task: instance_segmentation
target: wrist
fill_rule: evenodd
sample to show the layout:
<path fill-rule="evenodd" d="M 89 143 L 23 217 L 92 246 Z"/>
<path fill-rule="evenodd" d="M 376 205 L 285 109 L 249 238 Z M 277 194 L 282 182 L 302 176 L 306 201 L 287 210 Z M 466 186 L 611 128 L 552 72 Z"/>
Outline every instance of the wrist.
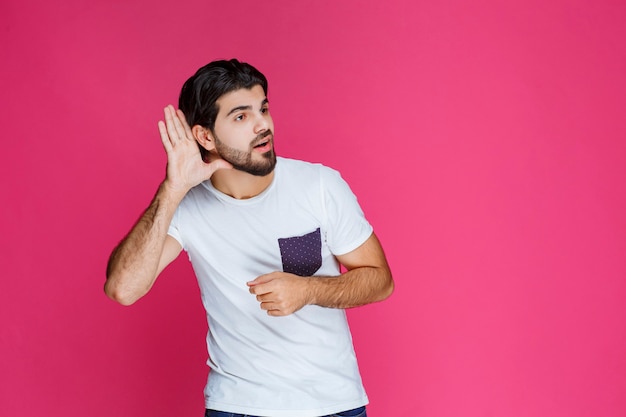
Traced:
<path fill-rule="evenodd" d="M 160 184 L 158 192 L 160 196 L 166 200 L 178 205 L 183 198 L 190 189 L 173 183 L 170 179 L 166 179 Z"/>
<path fill-rule="evenodd" d="M 329 284 L 328 280 L 331 278 L 325 277 L 313 276 L 315 277 L 309 277 L 305 280 L 306 284 L 305 291 L 306 304 L 311 305 L 321 305 L 322 303 L 321 296 L 324 292 L 324 287 Z"/>

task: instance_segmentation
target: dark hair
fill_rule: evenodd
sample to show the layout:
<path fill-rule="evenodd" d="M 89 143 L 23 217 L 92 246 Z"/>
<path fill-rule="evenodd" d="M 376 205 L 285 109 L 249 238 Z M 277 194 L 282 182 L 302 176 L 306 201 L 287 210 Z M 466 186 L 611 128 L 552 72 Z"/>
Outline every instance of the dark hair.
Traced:
<path fill-rule="evenodd" d="M 214 61 L 202 67 L 183 84 L 179 98 L 179 107 L 185 115 L 187 121 L 190 126 L 199 125 L 213 131 L 219 108 L 216 102 L 223 95 L 242 88 L 249 89 L 257 85 L 261 86 L 267 96 L 268 83 L 265 76 L 250 64 L 240 62 L 236 59 Z M 203 158 L 205 158 L 206 150 L 200 147 Z"/>

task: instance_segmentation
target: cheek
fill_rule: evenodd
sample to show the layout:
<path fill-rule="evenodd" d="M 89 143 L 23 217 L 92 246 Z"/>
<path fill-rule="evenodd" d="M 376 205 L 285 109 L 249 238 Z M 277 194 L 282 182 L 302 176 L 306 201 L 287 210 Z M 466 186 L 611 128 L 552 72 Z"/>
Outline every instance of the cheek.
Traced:
<path fill-rule="evenodd" d="M 250 141 L 250 133 L 246 134 L 246 129 L 237 126 L 225 128 L 223 127 L 220 129 L 215 131 L 217 137 L 220 142 L 224 145 L 233 148 L 238 148 L 247 147 Z"/>

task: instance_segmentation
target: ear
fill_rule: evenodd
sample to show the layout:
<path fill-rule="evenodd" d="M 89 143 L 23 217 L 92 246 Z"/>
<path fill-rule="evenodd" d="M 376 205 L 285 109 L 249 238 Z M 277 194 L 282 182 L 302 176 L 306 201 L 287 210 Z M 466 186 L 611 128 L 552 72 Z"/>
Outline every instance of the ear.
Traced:
<path fill-rule="evenodd" d="M 215 147 L 214 143 L 213 136 L 209 129 L 206 128 L 199 125 L 194 125 L 191 130 L 194 137 L 199 144 L 208 151 L 212 151 Z"/>

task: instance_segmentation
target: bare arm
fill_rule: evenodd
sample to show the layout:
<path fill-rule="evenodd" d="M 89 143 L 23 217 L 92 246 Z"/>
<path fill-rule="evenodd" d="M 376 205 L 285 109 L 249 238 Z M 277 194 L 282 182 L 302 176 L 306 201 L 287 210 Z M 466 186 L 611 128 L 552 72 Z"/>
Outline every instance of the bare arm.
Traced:
<path fill-rule="evenodd" d="M 131 304 L 147 293 L 162 270 L 178 256 L 182 249 L 179 243 L 166 234 L 176 209 L 189 189 L 210 178 L 217 169 L 231 168 L 230 164 L 222 160 L 217 160 L 209 164 L 202 161 L 198 147 L 182 112 L 174 110 L 172 106 L 164 108 L 165 122 L 160 121 L 158 125 L 162 142 L 168 158 L 166 178 L 160 186 L 151 204 L 128 234 L 112 252 L 107 267 L 107 280 L 105 284 L 105 293 L 114 300 L 125 305 Z"/>
<path fill-rule="evenodd" d="M 291 314 L 304 306 L 313 304 L 325 307 L 338 308 L 349 308 L 384 300 L 392 294 L 394 286 L 392 276 L 381 246 L 376 236 L 372 234 L 368 240 L 358 248 L 337 258 L 346 267 L 347 272 L 336 277 L 302 277 L 282 272 L 275 272 L 261 276 L 249 283 L 251 293 L 256 295 L 262 309 L 267 311 L 269 315 L 280 316 Z"/>
<path fill-rule="evenodd" d="M 130 305 L 149 291 L 161 271 L 176 258 L 182 249 L 179 243 L 167 234 L 172 217 L 180 201 L 178 196 L 169 192 L 165 185 L 161 184 L 153 201 L 129 233 L 112 252 L 107 268 L 107 279 L 105 285 L 105 293 L 112 299 L 124 305 Z"/>

